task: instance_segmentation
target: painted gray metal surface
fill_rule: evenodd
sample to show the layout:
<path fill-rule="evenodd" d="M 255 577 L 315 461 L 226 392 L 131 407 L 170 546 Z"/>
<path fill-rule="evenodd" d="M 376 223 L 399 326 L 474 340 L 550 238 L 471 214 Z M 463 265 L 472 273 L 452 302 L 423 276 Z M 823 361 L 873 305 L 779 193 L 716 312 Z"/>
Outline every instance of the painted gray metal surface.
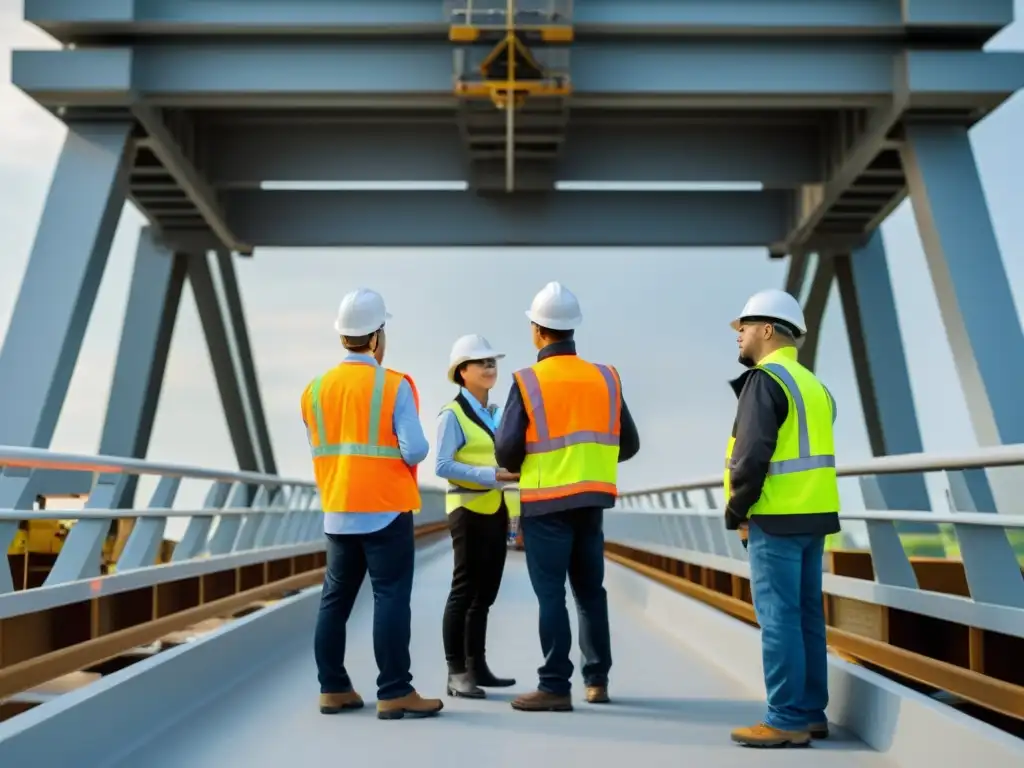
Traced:
<path fill-rule="evenodd" d="M 904 51 L 897 42 L 850 43 L 845 41 L 699 40 L 686 45 L 650 39 L 579 42 L 572 46 L 573 105 L 641 100 L 639 106 L 749 106 L 874 108 L 901 92 L 919 92 L 920 107 L 947 104 L 951 98 L 992 109 L 1024 86 L 1024 56 L 1016 53 L 973 51 Z M 92 106 L 97 104 L 128 105 L 141 98 L 151 105 L 196 107 L 234 103 L 251 108 L 308 103 L 315 95 L 322 106 L 456 106 L 452 88 L 452 45 L 447 41 L 339 41 L 271 39 L 260 43 L 209 41 L 95 49 L 84 48 L 47 51 L 14 51 L 11 76 L 15 85 L 44 105 Z"/>
<path fill-rule="evenodd" d="M 733 679 L 727 670 L 706 664 L 700 654 L 680 647 L 638 615 L 627 600 L 612 598 L 611 611 L 613 634 L 612 706 L 593 706 L 582 701 L 583 687 L 578 673 L 574 681 L 575 713 L 514 713 L 507 702 L 516 694 L 533 688 L 540 655 L 536 633 L 536 600 L 530 588 L 522 555 L 510 554 L 500 597 L 491 612 L 488 656 L 493 668 L 518 679 L 514 689 L 492 693 L 487 701 L 446 700 L 446 708 L 437 719 L 391 723 L 376 720 L 373 709 L 375 668 L 369 635 L 372 604 L 364 592 L 351 620 L 348 661 L 356 685 L 368 702 L 368 709 L 338 718 L 318 714 L 316 673 L 310 646 L 313 611 L 304 623 L 291 628 L 288 651 L 267 665 L 252 657 L 251 668 L 261 670 L 221 696 L 188 714 L 111 765 L 136 766 L 219 766 L 235 759 L 249 765 L 318 765 L 343 744 L 347 754 L 371 754 L 381 766 L 413 761 L 430 765 L 473 764 L 483 755 L 494 766 L 557 766 L 598 761 L 663 764 L 681 761 L 720 766 L 775 764 L 775 758 L 733 747 L 727 733 L 738 724 L 753 723 L 762 715 L 758 680 Z M 446 674 L 439 626 L 451 575 L 450 549 L 419 567 L 413 588 L 413 682 L 425 696 L 442 693 Z M 787 757 L 786 765 L 889 766 L 889 761 L 847 736 Z"/>
<path fill-rule="evenodd" d="M 1024 413 L 1016 405 L 1017 387 L 1012 383 L 1024 377 L 1024 336 L 993 226 L 967 130 L 956 126 L 909 124 L 902 152 L 912 203 L 944 324 L 978 444 L 993 445 L 1024 442 Z M 1024 484 L 1021 471 L 988 473 L 996 510 L 1007 511 L 1019 503 Z M 971 490 L 971 497 L 980 509 L 989 502 L 984 487 Z"/>
<path fill-rule="evenodd" d="M 262 191 L 240 190 L 225 193 L 229 220 L 247 241 L 261 246 L 475 246 L 496 245 L 607 246 L 688 246 L 765 245 L 782 239 L 789 226 L 790 196 L 785 191 L 687 192 L 629 192 L 581 191 L 515 195 L 499 198 L 444 191 Z"/>
<path fill-rule="evenodd" d="M 882 0 L 840 0 L 826 3 L 803 0 L 775 0 L 769 5 L 738 0 L 717 0 L 707 3 L 634 0 L 626 4 L 614 0 L 576 0 L 571 5 L 576 30 L 585 35 L 651 29 L 694 34 L 726 34 L 756 28 L 766 34 L 819 37 L 823 35 L 850 33 L 890 37 L 903 32 L 903 27 L 938 28 L 946 34 L 975 32 L 972 37 L 984 40 L 1013 21 L 1013 0 L 973 0 L 969 3 L 933 0 L 893 3 Z M 26 18 L 62 39 L 73 39 L 73 33 L 156 35 L 193 34 L 197 31 L 284 31 L 328 35 L 350 30 L 368 35 L 396 30 L 432 36 L 447 33 L 447 13 L 452 7 L 467 4 L 443 0 L 333 0 L 329 3 L 288 1 L 242 0 L 213 4 L 199 0 L 149 0 L 143 3 L 120 0 L 93 0 L 87 8 L 75 0 L 24 0 Z"/>
<path fill-rule="evenodd" d="M 400 120 L 381 115 L 377 120 L 345 118 L 312 123 L 287 113 L 274 118 L 220 112 L 197 122 L 208 149 L 207 173 L 213 185 L 224 188 L 257 187 L 264 181 L 295 182 L 443 182 L 468 180 L 465 141 L 454 121 L 426 113 L 414 113 Z M 564 137 L 554 134 L 549 138 L 565 142 L 554 170 L 559 183 L 736 182 L 760 182 L 771 188 L 793 188 L 800 184 L 823 182 L 823 126 L 809 118 L 802 125 L 797 118 L 779 121 L 793 124 L 771 125 L 771 115 L 764 114 L 763 125 L 728 116 L 686 119 L 683 115 L 658 119 L 625 115 L 616 119 L 573 115 Z M 504 142 L 503 127 L 498 122 L 481 139 Z"/>

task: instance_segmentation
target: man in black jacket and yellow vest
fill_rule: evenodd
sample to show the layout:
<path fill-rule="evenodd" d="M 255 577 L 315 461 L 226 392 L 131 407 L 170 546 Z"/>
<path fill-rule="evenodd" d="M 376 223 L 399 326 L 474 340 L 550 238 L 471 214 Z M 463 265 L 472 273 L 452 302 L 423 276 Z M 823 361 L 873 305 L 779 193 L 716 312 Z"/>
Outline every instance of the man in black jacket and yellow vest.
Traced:
<path fill-rule="evenodd" d="M 762 655 L 769 711 L 761 724 L 733 731 L 731 739 L 748 747 L 807 746 L 812 738 L 827 737 L 827 657 L 822 588 L 822 561 L 826 537 L 839 531 L 839 499 L 833 435 L 836 406 L 831 394 L 812 372 L 797 361 L 797 350 L 807 330 L 798 300 L 784 291 L 772 289 L 753 295 L 731 327 L 738 332 L 740 362 L 749 369 L 731 384 L 738 397 L 737 415 L 726 453 L 725 488 L 727 529 L 737 530 L 748 547 L 754 608 L 762 634 Z"/>

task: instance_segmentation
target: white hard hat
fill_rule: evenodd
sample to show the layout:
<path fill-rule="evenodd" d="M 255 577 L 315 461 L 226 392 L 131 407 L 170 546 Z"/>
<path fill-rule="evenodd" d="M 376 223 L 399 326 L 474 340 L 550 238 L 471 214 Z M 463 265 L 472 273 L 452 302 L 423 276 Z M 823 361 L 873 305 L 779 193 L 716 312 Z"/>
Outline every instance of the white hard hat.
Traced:
<path fill-rule="evenodd" d="M 525 314 L 534 323 L 544 328 L 555 330 L 572 330 L 578 327 L 582 322 L 582 315 L 577 298 L 569 289 L 564 287 L 558 282 L 549 282 L 534 298 L 530 308 Z"/>
<path fill-rule="evenodd" d="M 767 318 L 782 321 L 792 327 L 802 336 L 807 332 L 802 308 L 797 299 L 787 292 L 780 289 L 766 289 L 755 294 L 748 299 L 739 316 L 731 324 L 733 330 L 739 331 L 742 319 L 750 317 Z"/>
<path fill-rule="evenodd" d="M 455 370 L 461 365 L 466 362 L 492 358 L 500 359 L 505 357 L 504 353 L 497 352 L 492 348 L 487 339 L 480 335 L 470 334 L 461 337 L 454 342 L 450 355 L 450 363 L 447 374 L 448 380 L 454 383 Z"/>
<path fill-rule="evenodd" d="M 345 295 L 340 304 L 334 328 L 340 336 L 357 337 L 369 335 L 381 328 L 392 317 L 386 310 L 383 298 L 375 291 L 368 289 L 358 289 Z"/>

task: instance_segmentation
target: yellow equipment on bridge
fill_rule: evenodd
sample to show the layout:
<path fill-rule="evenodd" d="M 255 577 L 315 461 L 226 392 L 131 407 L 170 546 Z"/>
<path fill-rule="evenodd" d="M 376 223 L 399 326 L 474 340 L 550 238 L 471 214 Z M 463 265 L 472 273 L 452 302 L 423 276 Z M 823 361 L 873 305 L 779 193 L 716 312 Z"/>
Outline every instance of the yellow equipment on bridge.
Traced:
<path fill-rule="evenodd" d="M 570 0 L 455 0 L 449 3 L 450 41 L 464 45 L 461 58 L 472 61 L 475 47 L 485 44 L 493 46 L 484 59 L 474 67 L 471 63 L 456 66 L 455 95 L 467 99 L 489 99 L 500 109 L 519 109 L 529 97 L 563 98 L 572 94 L 568 72 L 555 66 L 552 61 L 558 46 L 568 45 L 574 38 Z"/>

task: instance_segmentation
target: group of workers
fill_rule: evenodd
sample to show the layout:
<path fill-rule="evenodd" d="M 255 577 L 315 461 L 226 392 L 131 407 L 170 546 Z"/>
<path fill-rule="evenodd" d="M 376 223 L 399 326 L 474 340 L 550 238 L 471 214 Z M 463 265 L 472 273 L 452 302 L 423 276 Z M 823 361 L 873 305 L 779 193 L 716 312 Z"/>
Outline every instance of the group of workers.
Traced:
<path fill-rule="evenodd" d="M 486 688 L 515 686 L 515 679 L 496 676 L 485 657 L 488 615 L 498 593 L 505 565 L 509 519 L 519 517 L 529 577 L 539 605 L 539 634 L 543 660 L 536 689 L 512 700 L 517 711 L 571 711 L 571 633 L 564 588 L 568 577 L 580 616 L 581 671 L 589 704 L 609 703 L 608 684 L 612 659 L 604 569 L 603 511 L 616 504 L 618 464 L 638 454 L 639 438 L 615 367 L 586 361 L 576 354 L 574 333 L 583 321 L 579 303 L 571 291 L 554 281 L 537 293 L 527 314 L 538 353 L 536 363 L 517 372 L 503 409 L 488 402 L 502 355 L 478 334 L 456 340 L 446 376 L 459 392 L 439 413 L 436 474 L 447 481 L 446 507 L 454 557 L 452 581 L 442 620 L 448 696 L 484 698 Z M 731 383 L 738 398 L 737 415 L 725 455 L 726 528 L 736 530 L 749 552 L 754 608 L 761 630 L 768 713 L 760 724 L 732 731 L 733 741 L 749 746 L 804 746 L 828 735 L 825 625 L 822 598 L 822 561 L 825 537 L 839 530 L 839 505 L 832 432 L 837 407 L 829 391 L 796 357 L 807 331 L 798 301 L 783 291 L 769 290 L 753 295 L 733 324 L 745 373 Z M 300 398 L 324 515 L 328 560 L 313 644 L 324 715 L 364 707 L 345 668 L 346 624 L 367 572 L 374 596 L 373 645 L 377 668 L 377 714 L 380 719 L 433 716 L 443 709 L 442 699 L 422 697 L 413 687 L 410 669 L 411 595 L 414 566 L 414 512 L 420 508 L 417 468 L 430 450 L 419 421 L 419 395 L 411 376 L 383 367 L 389 314 L 379 293 L 362 288 L 343 297 L 335 327 L 348 354 L 340 364 L 313 380 Z"/>

